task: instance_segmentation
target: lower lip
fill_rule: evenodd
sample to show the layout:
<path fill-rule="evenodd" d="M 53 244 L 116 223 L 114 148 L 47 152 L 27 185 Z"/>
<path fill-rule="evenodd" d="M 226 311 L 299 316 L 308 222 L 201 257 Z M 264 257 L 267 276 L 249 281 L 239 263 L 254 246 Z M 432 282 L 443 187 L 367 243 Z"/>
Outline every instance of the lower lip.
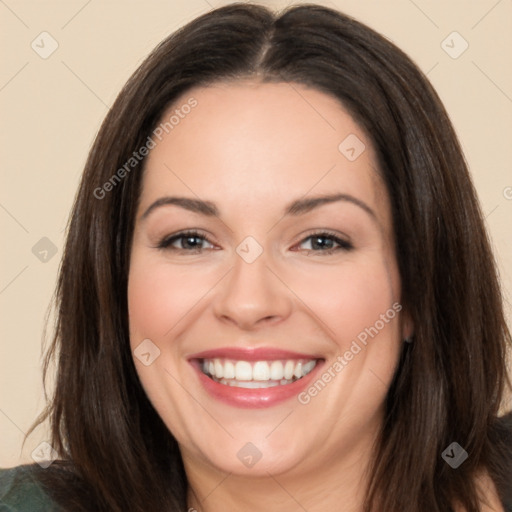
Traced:
<path fill-rule="evenodd" d="M 220 384 L 209 377 L 201 371 L 199 361 L 191 361 L 191 362 L 199 376 L 199 380 L 208 393 L 214 398 L 229 405 L 240 408 L 264 408 L 273 406 L 297 396 L 300 393 L 311 383 L 324 361 L 319 360 L 313 370 L 308 374 L 290 384 L 276 386 L 265 388 L 250 389 Z"/>

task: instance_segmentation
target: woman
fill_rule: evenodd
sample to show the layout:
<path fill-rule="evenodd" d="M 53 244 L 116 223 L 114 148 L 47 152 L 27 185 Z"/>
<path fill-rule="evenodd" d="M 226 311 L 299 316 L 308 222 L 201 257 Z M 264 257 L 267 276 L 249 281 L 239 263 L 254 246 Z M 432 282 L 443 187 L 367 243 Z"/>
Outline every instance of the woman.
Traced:
<path fill-rule="evenodd" d="M 45 365 L 58 358 L 56 393 L 44 415 L 52 424 L 52 446 L 60 458 L 46 469 L 29 466 L 3 472 L 4 502 L 24 510 L 49 509 L 109 511 L 218 510 L 473 511 L 510 509 L 511 416 L 498 417 L 508 384 L 506 355 L 511 339 L 505 323 L 497 275 L 478 203 L 456 136 L 437 95 L 417 67 L 391 43 L 367 27 L 335 11 L 314 5 L 294 7 L 277 16 L 262 6 L 234 4 L 201 16 L 160 44 L 127 83 L 106 118 L 90 154 L 73 210 L 58 286 L 58 328 Z"/>

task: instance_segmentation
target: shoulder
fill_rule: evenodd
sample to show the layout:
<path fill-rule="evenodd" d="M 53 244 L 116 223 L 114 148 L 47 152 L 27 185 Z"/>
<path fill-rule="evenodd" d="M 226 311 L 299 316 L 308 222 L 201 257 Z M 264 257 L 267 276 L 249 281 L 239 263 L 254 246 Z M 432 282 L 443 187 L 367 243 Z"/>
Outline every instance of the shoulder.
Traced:
<path fill-rule="evenodd" d="M 509 512 L 510 510 L 507 504 L 503 502 L 500 496 L 495 484 L 487 472 L 480 474 L 477 479 L 477 485 L 480 491 L 480 494 L 482 498 L 482 512 Z"/>
<path fill-rule="evenodd" d="M 37 468 L 33 465 L 24 465 L 6 469 L 0 469 L 0 512 L 51 512 L 60 510 L 58 507 L 49 497 L 36 477 L 37 473 Z"/>
<path fill-rule="evenodd" d="M 497 490 L 504 508 L 504 512 L 512 512 L 512 410 L 505 415 L 498 418 L 495 424 L 493 440 L 496 451 L 494 464 L 499 469 L 494 478 Z"/>
<path fill-rule="evenodd" d="M 482 512 L 512 512 L 511 504 L 508 500 L 504 500 L 497 488 L 494 482 L 487 471 L 481 471 L 476 478 L 475 481 L 480 499 L 480 506 L 479 510 Z M 454 507 L 455 512 L 467 512 L 466 508 L 455 502 Z"/>
<path fill-rule="evenodd" d="M 489 439 L 490 443 L 488 456 L 489 464 L 486 469 L 479 474 L 477 478 L 476 483 L 482 498 L 482 512 L 489 512 L 495 511 L 504 512 L 512 512 L 512 411 L 503 416 L 496 418 L 491 427 L 489 433 Z"/>
<path fill-rule="evenodd" d="M 503 416 L 496 418 L 489 430 L 489 450 L 487 454 L 488 462 L 487 468 L 481 470 L 476 476 L 475 482 L 480 498 L 480 507 L 482 512 L 512 512 L 512 412 Z M 466 508 L 455 505 L 454 508 L 456 512 L 466 512 Z"/>

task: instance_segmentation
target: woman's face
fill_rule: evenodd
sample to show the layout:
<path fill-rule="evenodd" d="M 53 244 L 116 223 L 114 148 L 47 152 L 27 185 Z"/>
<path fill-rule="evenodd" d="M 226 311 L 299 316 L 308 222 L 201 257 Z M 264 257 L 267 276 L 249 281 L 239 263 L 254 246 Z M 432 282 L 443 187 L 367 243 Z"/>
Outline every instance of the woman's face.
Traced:
<path fill-rule="evenodd" d="M 153 406 L 179 442 L 186 467 L 216 468 L 231 473 L 257 475 L 306 472 L 340 460 L 353 461 L 370 449 L 382 419 L 384 399 L 395 369 L 403 338 L 409 334 L 400 312 L 400 283 L 394 251 L 389 198 L 379 175 L 373 150 L 368 137 L 333 97 L 297 84 L 260 84 L 240 82 L 193 89 L 183 96 L 163 118 L 164 123 L 178 108 L 180 115 L 158 133 L 147 160 L 133 242 L 128 291 L 131 346 L 138 375 Z"/>

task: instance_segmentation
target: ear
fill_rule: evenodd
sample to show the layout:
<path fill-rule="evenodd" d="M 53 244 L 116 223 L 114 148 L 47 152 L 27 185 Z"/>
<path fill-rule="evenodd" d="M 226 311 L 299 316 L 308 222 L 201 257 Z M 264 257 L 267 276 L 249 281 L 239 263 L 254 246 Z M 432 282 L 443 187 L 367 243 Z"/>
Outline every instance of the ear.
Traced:
<path fill-rule="evenodd" d="M 401 314 L 401 333 L 403 341 L 411 341 L 414 335 L 414 324 L 410 315 L 407 310 L 403 310 Z"/>

